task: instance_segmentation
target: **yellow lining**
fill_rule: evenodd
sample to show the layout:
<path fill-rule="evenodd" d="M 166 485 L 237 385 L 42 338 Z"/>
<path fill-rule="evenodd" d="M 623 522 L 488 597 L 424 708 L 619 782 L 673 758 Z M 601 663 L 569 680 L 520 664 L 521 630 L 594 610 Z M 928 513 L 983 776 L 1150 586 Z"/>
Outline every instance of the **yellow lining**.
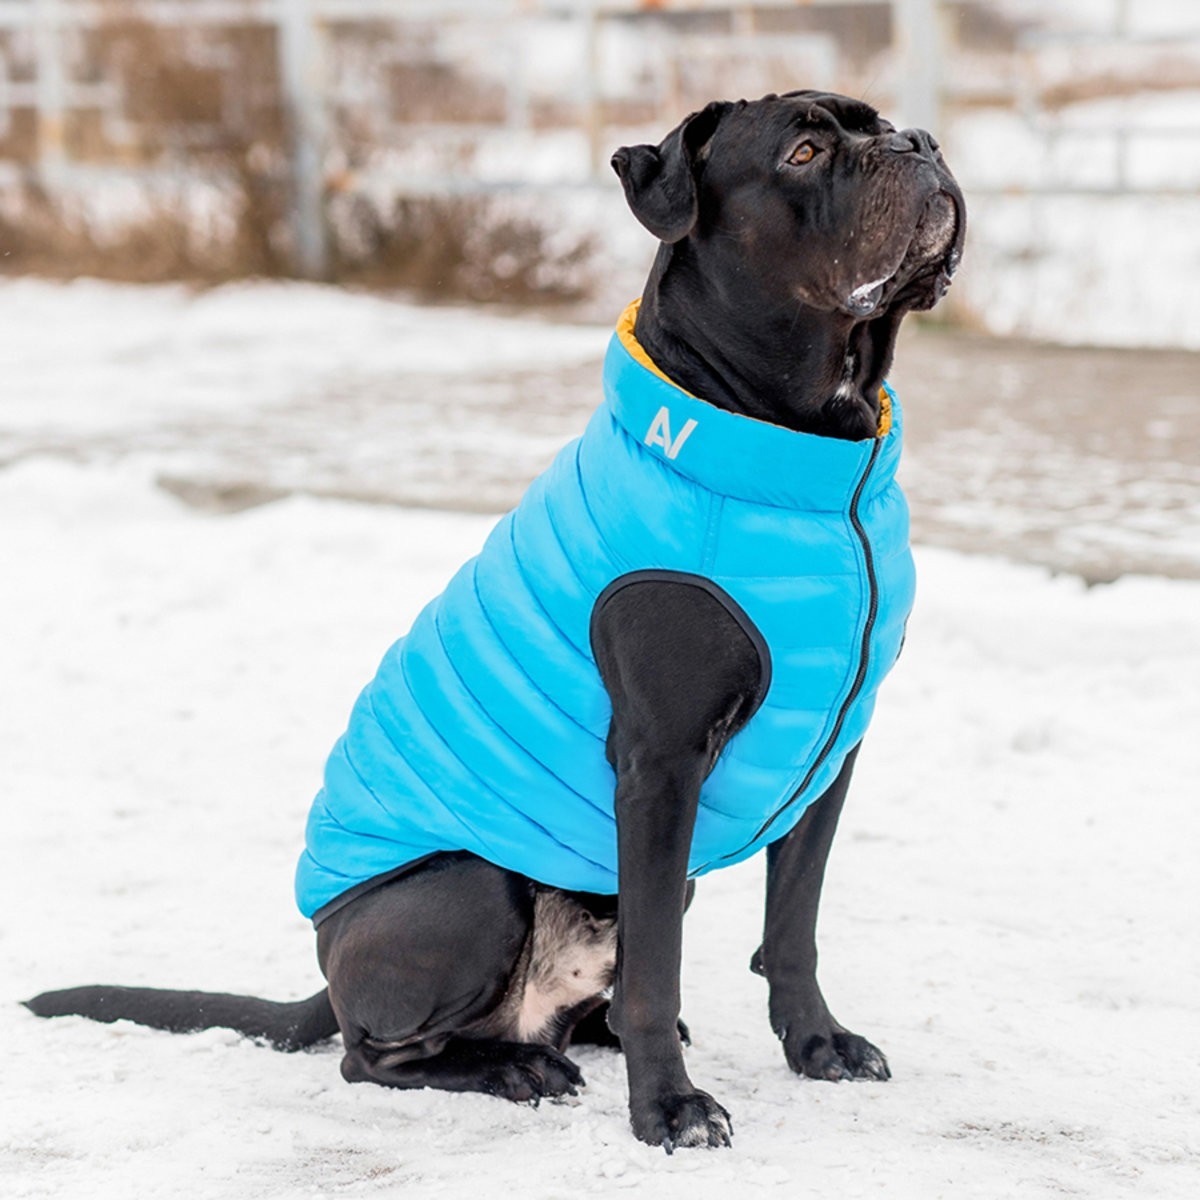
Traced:
<path fill-rule="evenodd" d="M 623 346 L 635 361 L 661 379 L 690 397 L 697 398 L 681 387 L 657 366 L 635 337 L 634 328 L 640 305 L 640 297 L 633 300 L 622 313 L 617 323 L 616 332 Z M 880 438 L 887 436 L 892 426 L 892 402 L 885 388 L 881 387 L 879 391 L 880 411 L 876 436 Z"/>
<path fill-rule="evenodd" d="M 881 386 L 879 390 L 880 412 L 878 421 L 876 437 L 881 438 L 886 437 L 892 428 L 892 401 L 886 389 Z"/>
<path fill-rule="evenodd" d="M 682 388 L 656 365 L 635 337 L 634 328 L 641 301 L 640 297 L 633 300 L 622 313 L 618 322 L 616 332 L 626 350 L 638 363 L 669 384 L 695 399 L 691 393 Z"/>

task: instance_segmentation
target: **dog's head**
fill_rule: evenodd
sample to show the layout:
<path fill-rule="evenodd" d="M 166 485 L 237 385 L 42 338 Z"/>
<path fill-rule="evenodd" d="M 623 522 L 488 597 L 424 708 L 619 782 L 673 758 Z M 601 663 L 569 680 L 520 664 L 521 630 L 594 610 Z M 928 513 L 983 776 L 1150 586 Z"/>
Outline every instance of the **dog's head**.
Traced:
<path fill-rule="evenodd" d="M 689 116 L 657 146 L 641 145 L 618 149 L 612 160 L 633 213 L 650 232 L 669 245 L 687 241 L 694 251 L 723 260 L 727 269 L 717 277 L 753 279 L 768 303 L 800 302 L 816 310 L 859 320 L 933 306 L 944 293 L 959 262 L 965 233 L 964 198 L 931 135 L 919 129 L 898 131 L 866 103 L 826 92 L 799 91 L 754 101 L 716 102 Z"/>

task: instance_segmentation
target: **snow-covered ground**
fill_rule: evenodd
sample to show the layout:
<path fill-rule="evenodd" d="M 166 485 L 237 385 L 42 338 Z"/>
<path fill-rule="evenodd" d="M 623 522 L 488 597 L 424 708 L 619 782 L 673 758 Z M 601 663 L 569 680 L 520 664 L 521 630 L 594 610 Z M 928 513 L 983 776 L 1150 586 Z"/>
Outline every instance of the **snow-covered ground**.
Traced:
<path fill-rule="evenodd" d="M 286 1057 L 217 1030 L 184 1037 L 78 1020 L 38 1021 L 15 1002 L 45 988 L 95 981 L 212 988 L 294 999 L 319 986 L 310 930 L 291 904 L 291 873 L 324 757 L 383 650 L 483 539 L 493 517 L 364 505 L 297 495 L 229 515 L 202 512 L 155 485 L 162 464 L 152 440 L 131 455 L 113 430 L 111 453 L 73 458 L 41 448 L 0 469 L 0 739 L 6 828 L 0 851 L 0 1022 L 7 1050 L 0 1104 L 0 1194 L 6 1197 L 218 1197 L 599 1195 L 646 1188 L 664 1199 L 752 1194 L 970 1198 L 1115 1197 L 1191 1200 L 1200 1192 L 1200 955 L 1195 934 L 1200 641 L 1200 583 L 1131 577 L 1097 588 L 1034 568 L 921 547 L 918 603 L 903 659 L 885 688 L 831 863 L 821 927 L 824 988 L 839 1019 L 885 1048 L 895 1073 L 889 1084 L 826 1085 L 791 1077 L 766 1022 L 765 983 L 745 969 L 760 930 L 761 860 L 705 878 L 688 921 L 683 1012 L 692 1029 L 691 1074 L 734 1114 L 733 1151 L 663 1153 L 635 1143 L 627 1128 L 621 1059 L 593 1048 L 576 1054 L 589 1086 L 578 1099 L 528 1109 L 477 1096 L 393 1092 L 340 1081 L 337 1044 Z M 594 333 L 508 327 L 485 345 L 486 324 L 430 312 L 420 337 L 380 369 L 403 372 L 449 330 L 462 362 L 537 349 L 568 365 L 594 354 Z M 65 364 L 41 401 L 27 393 L 36 373 L 10 340 L 0 418 L 31 428 L 74 404 L 62 436 L 103 414 L 118 375 L 74 377 Z M 163 397 L 201 397 L 202 376 L 175 380 L 159 340 L 179 329 L 165 310 L 158 330 L 129 329 L 131 362 L 152 365 Z M 328 360 L 330 330 L 298 308 L 277 318 L 315 372 Z M 248 338 L 243 369 L 265 387 L 291 367 Z M 61 309 L 64 357 L 95 315 L 95 304 Z M 227 356 L 210 386 L 241 394 Z M 130 322 L 152 320 L 130 300 Z"/>
<path fill-rule="evenodd" d="M 581 430 L 599 397 L 600 362 L 621 300 L 601 324 L 583 325 L 477 309 L 423 308 L 390 297 L 301 284 L 253 282 L 197 292 L 181 286 L 134 287 L 83 280 L 68 284 L 0 279 L 0 463 L 47 455 L 81 463 L 136 462 L 192 505 L 229 510 L 292 493 L 497 513 L 511 507 L 560 446 Z M 901 473 L 919 538 L 940 545 L 1002 554 L 1107 581 L 1128 572 L 1200 577 L 1200 438 L 1195 423 L 1200 356 L 1182 352 L 1066 349 L 966 336 L 908 323 L 891 377 L 905 403 L 907 444 Z"/>

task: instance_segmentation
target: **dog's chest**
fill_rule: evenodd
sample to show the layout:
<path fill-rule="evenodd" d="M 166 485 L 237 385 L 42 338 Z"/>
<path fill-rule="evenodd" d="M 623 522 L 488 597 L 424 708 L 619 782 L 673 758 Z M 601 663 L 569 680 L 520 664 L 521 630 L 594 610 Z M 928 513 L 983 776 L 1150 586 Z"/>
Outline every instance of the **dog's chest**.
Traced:
<path fill-rule="evenodd" d="M 538 893 L 523 980 L 514 980 L 512 1017 L 515 1040 L 556 1042 L 571 1011 L 588 1001 L 603 995 L 612 984 L 615 968 L 616 942 L 616 918 L 598 918 L 570 897 L 552 890 Z"/>

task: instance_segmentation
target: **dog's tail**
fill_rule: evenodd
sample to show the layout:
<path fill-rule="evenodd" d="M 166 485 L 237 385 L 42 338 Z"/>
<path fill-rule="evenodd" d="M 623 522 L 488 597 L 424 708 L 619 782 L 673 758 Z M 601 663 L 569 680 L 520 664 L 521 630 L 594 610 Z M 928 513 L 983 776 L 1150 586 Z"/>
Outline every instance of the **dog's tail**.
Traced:
<path fill-rule="evenodd" d="M 23 1004 L 40 1017 L 78 1015 L 108 1023 L 123 1019 L 157 1029 L 183 1033 L 218 1027 L 231 1029 L 250 1037 L 258 1038 L 283 1051 L 298 1051 L 333 1036 L 339 1029 L 326 989 L 303 1001 L 279 1002 L 228 994 L 98 985 L 90 985 L 43 993 Z"/>

